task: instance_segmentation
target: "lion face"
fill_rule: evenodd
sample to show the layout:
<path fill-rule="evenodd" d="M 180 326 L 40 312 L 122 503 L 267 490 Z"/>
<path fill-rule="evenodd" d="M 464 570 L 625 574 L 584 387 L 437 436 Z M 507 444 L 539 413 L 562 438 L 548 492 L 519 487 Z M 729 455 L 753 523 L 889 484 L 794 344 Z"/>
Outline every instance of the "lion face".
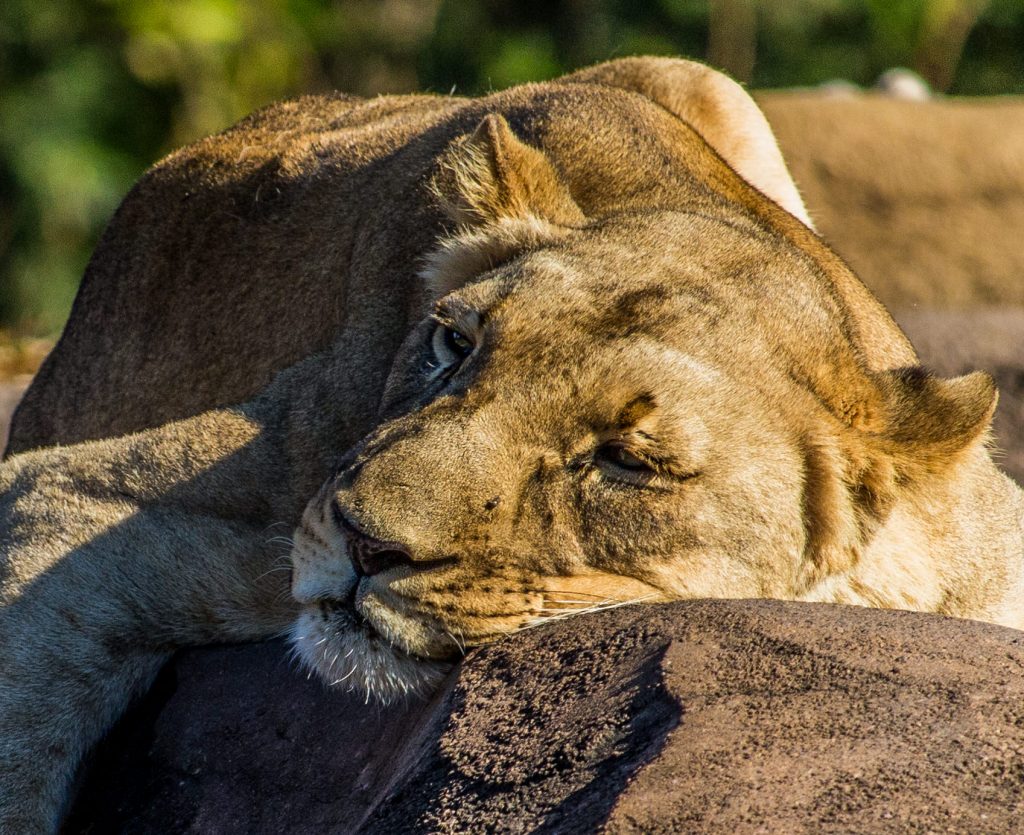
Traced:
<path fill-rule="evenodd" d="M 800 455 L 768 381 L 751 313 L 759 302 L 730 306 L 725 297 L 752 272 L 764 270 L 764 255 L 753 255 L 749 234 L 701 217 L 668 213 L 624 218 L 575 233 L 561 243 L 529 254 L 444 297 L 406 343 L 390 379 L 382 408 L 387 420 L 347 457 L 341 470 L 309 505 L 293 551 L 295 596 L 307 606 L 299 629 L 301 653 L 333 682 L 352 675 L 368 690 L 398 691 L 436 673 L 409 658 L 448 660 L 466 647 L 566 615 L 630 602 L 692 597 L 787 596 L 799 586 L 804 544 Z M 704 251 L 699 267 L 684 255 Z"/>
<path fill-rule="evenodd" d="M 993 400 L 987 384 L 936 381 L 924 375 L 877 374 L 865 368 L 844 310 L 815 262 L 753 215 L 727 205 L 702 205 L 699 209 L 628 212 L 556 228 L 531 217 L 516 251 L 507 215 L 448 240 L 431 266 L 432 278 L 447 289 L 399 352 L 384 394 L 379 428 L 345 456 L 338 472 L 307 507 L 293 547 L 293 595 L 305 608 L 295 631 L 298 653 L 330 682 L 347 681 L 385 698 L 427 684 L 463 649 L 551 620 L 625 603 L 699 597 L 797 597 L 853 563 L 887 513 L 898 485 L 912 481 L 915 459 L 928 467 L 936 448 L 958 448 L 981 433 Z M 957 416 L 949 427 L 934 404 Z"/>

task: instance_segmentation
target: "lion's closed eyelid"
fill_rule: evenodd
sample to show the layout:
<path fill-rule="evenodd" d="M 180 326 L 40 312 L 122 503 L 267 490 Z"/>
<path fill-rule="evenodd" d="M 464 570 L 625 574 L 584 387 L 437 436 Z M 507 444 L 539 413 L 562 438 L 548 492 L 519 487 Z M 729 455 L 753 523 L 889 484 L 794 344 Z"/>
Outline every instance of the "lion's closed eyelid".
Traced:
<path fill-rule="evenodd" d="M 595 462 L 609 464 L 619 468 L 635 472 L 655 472 L 657 468 L 656 462 L 651 460 L 638 450 L 634 450 L 625 442 L 612 441 L 601 445 L 594 451 Z"/>
<path fill-rule="evenodd" d="M 691 461 L 682 460 L 659 444 L 659 440 L 647 432 L 635 431 L 627 434 L 613 433 L 598 441 L 589 459 L 599 466 L 603 464 L 630 473 L 634 478 L 648 473 L 652 476 L 678 482 L 691 480 L 701 475 L 703 471 Z"/>
<path fill-rule="evenodd" d="M 436 303 L 430 317 L 435 323 L 464 332 L 468 335 L 472 335 L 479 331 L 483 325 L 484 319 L 484 314 L 475 308 L 452 299 L 445 299 Z"/>

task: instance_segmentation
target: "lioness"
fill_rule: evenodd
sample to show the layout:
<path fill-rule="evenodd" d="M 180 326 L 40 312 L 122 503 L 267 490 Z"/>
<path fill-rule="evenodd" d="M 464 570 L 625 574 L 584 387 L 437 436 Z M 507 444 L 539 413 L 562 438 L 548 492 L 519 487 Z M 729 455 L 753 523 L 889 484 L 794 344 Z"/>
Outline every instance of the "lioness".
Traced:
<path fill-rule="evenodd" d="M 435 97 L 306 99 L 269 109 L 157 166 L 125 203 L 90 268 L 69 327 L 14 422 L 13 449 L 48 440 L 81 443 L 15 454 L 0 469 L 0 642 L 0 824 L 5 832 L 53 830 L 79 758 L 178 646 L 291 632 L 300 657 L 332 683 L 357 686 L 382 698 L 426 686 L 466 648 L 550 619 L 622 603 L 693 597 L 772 597 L 918 609 L 1022 626 L 1022 494 L 990 461 L 984 442 L 997 393 L 985 374 L 941 381 L 919 368 L 911 346 L 878 302 L 816 235 L 762 116 L 740 87 L 697 63 L 633 58 L 476 100 Z M 110 358 L 110 379 L 89 391 L 95 411 L 72 419 L 73 370 L 84 334 L 107 323 L 104 338 L 129 347 Z M 309 336 L 333 329 L 333 345 L 284 371 L 240 406 L 209 408 L 250 394 L 254 379 L 283 364 Z M 232 282 L 237 296 L 198 345 L 179 304 L 206 306 Z M 261 292 L 294 284 L 303 301 L 277 326 Z M 178 356 L 154 361 L 143 340 L 167 325 L 176 322 Z M 292 529 L 289 588 L 274 525 Z M 130 291 L 146 314 L 131 327 Z M 138 374 L 138 389 L 123 389 L 126 368 Z"/>

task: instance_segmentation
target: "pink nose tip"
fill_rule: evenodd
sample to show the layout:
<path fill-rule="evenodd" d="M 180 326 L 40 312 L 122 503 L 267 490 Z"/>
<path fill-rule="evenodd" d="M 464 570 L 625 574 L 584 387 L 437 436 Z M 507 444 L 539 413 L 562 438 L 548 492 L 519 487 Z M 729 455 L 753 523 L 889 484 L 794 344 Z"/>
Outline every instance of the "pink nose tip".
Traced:
<path fill-rule="evenodd" d="M 400 543 L 380 540 L 365 533 L 340 510 L 335 508 L 335 518 L 347 541 L 349 555 L 357 575 L 371 577 L 389 569 L 405 565 L 412 565 L 413 559 L 407 548 Z"/>

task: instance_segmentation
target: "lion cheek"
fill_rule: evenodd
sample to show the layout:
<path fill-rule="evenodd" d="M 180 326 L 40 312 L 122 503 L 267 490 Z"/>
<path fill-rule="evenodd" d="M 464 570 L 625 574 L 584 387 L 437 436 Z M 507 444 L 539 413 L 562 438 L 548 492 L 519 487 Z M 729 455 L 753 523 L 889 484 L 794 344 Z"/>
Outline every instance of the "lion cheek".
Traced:
<path fill-rule="evenodd" d="M 292 571 L 291 592 L 293 598 L 302 605 L 322 600 L 344 600 L 350 595 L 358 579 L 347 553 L 347 547 L 334 528 L 325 521 L 327 515 L 320 502 L 311 502 L 304 514 L 302 521 L 293 534 L 289 556 Z"/>
<path fill-rule="evenodd" d="M 748 566 L 728 556 L 709 549 L 697 555 L 691 554 L 651 566 L 645 577 L 648 583 L 660 590 L 666 599 L 723 598 L 748 598 L 759 597 L 761 584 L 756 575 Z"/>
<path fill-rule="evenodd" d="M 410 655 L 426 659 L 449 660 L 462 654 L 462 645 L 455 636 L 435 622 L 434 618 L 415 611 L 413 604 L 406 598 L 370 588 L 364 583 L 359 590 L 355 600 L 356 609 L 389 644 Z"/>

